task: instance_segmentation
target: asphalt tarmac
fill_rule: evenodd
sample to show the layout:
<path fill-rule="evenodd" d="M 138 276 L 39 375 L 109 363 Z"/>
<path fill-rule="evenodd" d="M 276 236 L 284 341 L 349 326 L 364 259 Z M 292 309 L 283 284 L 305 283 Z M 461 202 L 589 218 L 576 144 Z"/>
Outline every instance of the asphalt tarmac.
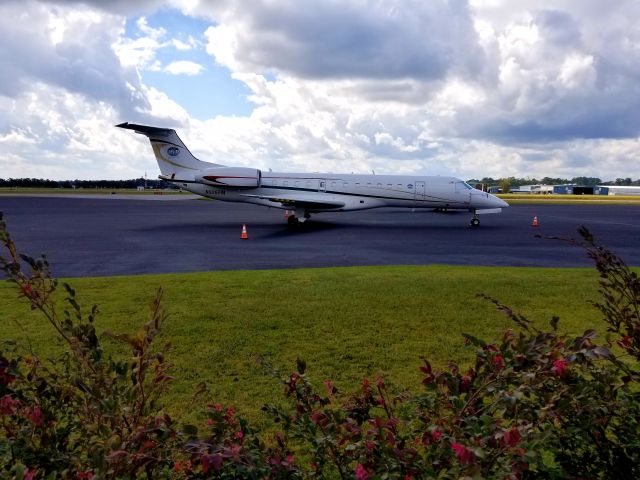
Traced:
<path fill-rule="evenodd" d="M 468 225 L 471 214 L 467 212 L 440 213 L 429 210 L 382 209 L 357 212 L 317 214 L 300 229 L 289 229 L 281 210 L 248 205 L 165 196 L 154 201 L 144 198 L 121 198 L 17 197 L 0 196 L 0 205 L 11 234 L 20 250 L 33 256 L 45 252 L 57 277 L 103 276 L 220 270 L 381 265 L 416 265 L 435 264 L 557 267 L 583 267 L 592 265 L 582 250 L 563 241 L 536 238 L 535 235 L 577 237 L 577 227 L 584 225 L 605 245 L 624 259 L 628 265 L 640 266 L 640 208 L 636 206 L 612 205 L 513 205 L 499 214 L 480 216 L 481 226 L 475 229 Z M 240 240 L 242 224 L 247 226 L 249 240 Z M 540 227 L 531 227 L 534 215 L 538 218 Z"/>

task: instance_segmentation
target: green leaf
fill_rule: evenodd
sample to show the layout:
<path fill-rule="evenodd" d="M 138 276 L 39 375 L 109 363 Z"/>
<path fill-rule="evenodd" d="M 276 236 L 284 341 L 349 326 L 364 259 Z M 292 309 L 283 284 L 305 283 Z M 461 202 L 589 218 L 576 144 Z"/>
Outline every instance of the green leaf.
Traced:
<path fill-rule="evenodd" d="M 194 425 L 186 424 L 188 425 L 184 425 L 182 429 L 184 434 L 191 437 L 197 437 L 198 433 L 198 428 Z"/>
<path fill-rule="evenodd" d="M 478 347 L 482 347 L 486 346 L 486 342 L 472 335 L 466 333 L 462 333 L 463 337 L 469 342 L 473 345 Z"/>
<path fill-rule="evenodd" d="M 297 372 L 301 375 L 302 375 L 305 373 L 306 369 L 306 363 L 303 359 L 297 358 L 296 361 Z"/>

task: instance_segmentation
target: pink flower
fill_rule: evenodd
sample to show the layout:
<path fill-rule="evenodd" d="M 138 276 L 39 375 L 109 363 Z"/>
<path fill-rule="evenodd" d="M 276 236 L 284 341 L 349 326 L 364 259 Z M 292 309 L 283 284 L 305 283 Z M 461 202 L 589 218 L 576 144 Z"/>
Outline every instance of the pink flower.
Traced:
<path fill-rule="evenodd" d="M 179 460 L 175 460 L 173 468 L 174 472 L 179 473 L 180 473 L 187 470 L 191 468 L 191 463 L 189 460 L 181 461 Z"/>
<path fill-rule="evenodd" d="M 33 293 L 33 289 L 31 285 L 29 284 L 24 284 L 20 286 L 21 291 L 23 296 L 27 297 L 27 298 L 31 297 Z"/>
<path fill-rule="evenodd" d="M 434 442 L 438 442 L 440 439 L 442 435 L 442 432 L 438 430 L 434 430 L 431 435 L 432 439 Z"/>
<path fill-rule="evenodd" d="M 27 468 L 24 472 L 24 479 L 27 480 L 33 480 L 37 473 L 37 470 L 35 469 L 29 469 Z"/>
<path fill-rule="evenodd" d="M 362 389 L 365 393 L 369 393 L 370 389 L 370 382 L 368 378 L 366 376 L 362 381 Z"/>
<path fill-rule="evenodd" d="M 618 343 L 621 347 L 626 348 L 630 347 L 632 343 L 632 338 L 629 336 L 623 336 L 623 337 Z"/>
<path fill-rule="evenodd" d="M 209 472 L 212 467 L 217 472 L 221 469 L 223 460 L 222 456 L 219 454 L 214 455 L 203 455 L 200 460 L 202 465 L 202 469 L 205 474 Z"/>
<path fill-rule="evenodd" d="M 232 406 L 231 406 L 227 408 L 225 415 L 225 421 L 228 423 L 232 423 L 233 420 L 235 415 L 235 408 Z"/>
<path fill-rule="evenodd" d="M 10 415 L 14 414 L 16 410 L 20 405 L 21 402 L 12 398 L 8 393 L 0 399 L 0 414 L 5 415 Z"/>
<path fill-rule="evenodd" d="M 15 381 L 15 376 L 9 372 L 9 370 L 8 366 L 0 366 L 0 384 L 8 385 Z"/>
<path fill-rule="evenodd" d="M 497 371 L 501 371 L 505 366 L 503 357 L 499 354 L 497 354 L 493 357 L 492 362 Z"/>
<path fill-rule="evenodd" d="M 35 425 L 41 427 L 44 425 L 43 413 L 39 406 L 35 406 L 27 409 L 26 413 L 26 417 Z"/>
<path fill-rule="evenodd" d="M 235 432 L 234 436 L 236 440 L 240 441 L 241 444 L 244 439 L 244 434 L 242 431 L 238 431 L 236 432 Z"/>
<path fill-rule="evenodd" d="M 239 445 L 232 445 L 228 448 L 228 452 L 231 457 L 231 458 L 238 459 L 240 456 L 242 449 L 243 448 Z"/>
<path fill-rule="evenodd" d="M 362 464 L 358 464 L 356 467 L 355 472 L 355 476 L 357 480 L 366 480 L 369 478 L 369 474 L 365 468 Z"/>
<path fill-rule="evenodd" d="M 461 379 L 460 386 L 460 391 L 462 392 L 466 392 L 468 391 L 472 381 L 471 377 L 468 375 L 463 375 Z"/>
<path fill-rule="evenodd" d="M 84 472 L 77 472 L 76 475 L 76 479 L 79 480 L 93 480 L 94 475 L 92 471 L 88 471 Z"/>
<path fill-rule="evenodd" d="M 522 439 L 517 427 L 513 426 L 510 430 L 504 432 L 503 439 L 505 446 L 514 447 L 519 444 Z"/>
<path fill-rule="evenodd" d="M 562 359 L 556 359 L 553 363 L 552 369 L 551 369 L 554 374 L 559 377 L 563 376 L 566 370 L 568 363 L 566 360 Z"/>
<path fill-rule="evenodd" d="M 473 452 L 461 444 L 454 442 L 451 446 L 455 453 L 459 461 L 463 464 L 469 464 L 473 462 L 475 458 L 475 456 Z"/>

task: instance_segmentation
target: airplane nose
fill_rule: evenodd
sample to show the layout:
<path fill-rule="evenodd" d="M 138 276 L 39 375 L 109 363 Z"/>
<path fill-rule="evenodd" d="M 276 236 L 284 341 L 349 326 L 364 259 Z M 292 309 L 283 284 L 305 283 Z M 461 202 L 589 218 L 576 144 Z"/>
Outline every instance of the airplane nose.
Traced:
<path fill-rule="evenodd" d="M 471 203 L 477 208 L 502 208 L 507 207 L 510 205 L 503 200 L 491 194 L 484 192 L 472 192 L 471 197 Z"/>
<path fill-rule="evenodd" d="M 492 200 L 496 203 L 496 208 L 502 208 L 509 207 L 509 204 L 505 201 L 497 197 L 493 196 Z"/>

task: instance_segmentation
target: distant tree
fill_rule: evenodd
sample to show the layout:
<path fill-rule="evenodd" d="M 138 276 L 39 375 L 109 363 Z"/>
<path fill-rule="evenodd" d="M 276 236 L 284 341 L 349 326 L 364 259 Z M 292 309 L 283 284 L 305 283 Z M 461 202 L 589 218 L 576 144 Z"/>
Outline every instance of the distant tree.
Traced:
<path fill-rule="evenodd" d="M 498 181 L 490 177 L 485 177 L 480 180 L 480 183 L 490 186 L 496 186 L 498 183 Z"/>
<path fill-rule="evenodd" d="M 566 184 L 571 183 L 568 179 L 558 178 L 548 177 L 544 177 L 541 181 L 541 183 L 547 185 Z"/>
<path fill-rule="evenodd" d="M 500 190 L 501 188 L 502 193 L 509 193 L 511 188 L 511 181 L 509 178 L 505 178 L 500 180 L 499 184 Z"/>
<path fill-rule="evenodd" d="M 616 178 L 615 183 L 615 185 L 626 186 L 628 186 L 632 184 L 632 182 L 631 178 L 627 178 Z"/>
<path fill-rule="evenodd" d="M 579 177 L 575 177 L 571 179 L 571 183 L 578 185 L 598 185 L 602 183 L 602 179 L 595 177 L 586 177 L 583 176 Z"/>

